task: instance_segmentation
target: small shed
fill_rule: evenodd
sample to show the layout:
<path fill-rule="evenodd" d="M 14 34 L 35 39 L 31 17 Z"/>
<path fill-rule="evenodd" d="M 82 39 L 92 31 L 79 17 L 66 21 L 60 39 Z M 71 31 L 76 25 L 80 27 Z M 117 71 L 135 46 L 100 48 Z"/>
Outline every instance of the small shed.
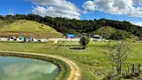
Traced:
<path fill-rule="evenodd" d="M 25 38 L 26 37 L 22 36 L 18 38 L 22 41 L 26 40 L 25 39 Z"/>
<path fill-rule="evenodd" d="M 102 36 L 98 35 L 93 35 L 90 37 L 97 39 L 102 39 Z"/>
<path fill-rule="evenodd" d="M 34 40 L 32 39 L 34 38 L 30 37 L 26 39 L 28 40 L 26 41 L 32 42 Z"/>
<path fill-rule="evenodd" d="M 66 34 L 66 38 L 75 38 L 75 34 Z"/>

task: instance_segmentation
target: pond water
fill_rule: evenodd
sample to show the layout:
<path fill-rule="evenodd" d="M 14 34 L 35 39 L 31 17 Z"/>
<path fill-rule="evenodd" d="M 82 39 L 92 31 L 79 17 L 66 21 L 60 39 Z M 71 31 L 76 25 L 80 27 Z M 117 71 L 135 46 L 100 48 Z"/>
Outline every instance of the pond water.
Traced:
<path fill-rule="evenodd" d="M 58 67 L 55 65 L 49 62 L 41 61 L 42 60 L 30 59 L 25 58 L 9 57 L 4 57 L 0 56 L 0 80 L 55 80 L 58 75 L 60 71 Z"/>

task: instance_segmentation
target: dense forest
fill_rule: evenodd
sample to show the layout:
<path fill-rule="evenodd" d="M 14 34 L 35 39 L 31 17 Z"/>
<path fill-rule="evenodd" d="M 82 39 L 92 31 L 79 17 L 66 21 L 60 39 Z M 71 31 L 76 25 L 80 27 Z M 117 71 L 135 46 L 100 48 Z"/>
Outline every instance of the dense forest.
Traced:
<path fill-rule="evenodd" d="M 0 19 L 0 25 L 3 25 L 11 23 L 15 21 L 16 20 L 31 20 L 36 21 L 43 24 L 48 25 L 52 27 L 58 31 L 64 34 L 69 33 L 73 33 L 77 34 L 85 32 L 86 33 L 90 33 L 95 31 L 99 29 L 100 28 L 109 26 L 113 28 L 117 29 L 117 32 L 114 33 L 121 33 L 122 36 L 123 35 L 122 33 L 126 34 L 126 32 L 130 34 L 132 34 L 136 36 L 140 39 L 142 39 L 142 27 L 140 26 L 134 25 L 127 21 L 122 21 L 112 20 L 104 19 L 104 18 L 97 20 L 96 19 L 92 20 L 80 20 L 72 19 L 62 18 L 58 17 L 54 18 L 48 16 L 44 17 L 37 15 L 31 14 L 27 15 L 21 14 L 18 14 L 14 15 L 10 15 L 2 16 L 1 14 Z M 113 35 L 119 35 L 121 34 L 114 34 L 113 32 Z M 110 38 L 113 36 L 108 37 Z"/>

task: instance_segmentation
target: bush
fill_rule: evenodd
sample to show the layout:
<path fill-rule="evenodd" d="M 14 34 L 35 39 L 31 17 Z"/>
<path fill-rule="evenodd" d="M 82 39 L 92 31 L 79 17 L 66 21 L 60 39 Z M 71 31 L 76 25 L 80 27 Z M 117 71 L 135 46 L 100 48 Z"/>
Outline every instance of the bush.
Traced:
<path fill-rule="evenodd" d="M 80 42 L 81 46 L 85 49 L 85 47 L 89 44 L 90 40 L 90 38 L 86 36 L 84 36 L 80 38 Z"/>
<path fill-rule="evenodd" d="M 116 32 L 112 33 L 112 36 L 111 34 L 110 39 L 117 40 L 122 40 L 123 39 L 124 40 L 126 38 L 132 38 L 132 34 L 125 31 L 120 30 L 116 30 Z"/>

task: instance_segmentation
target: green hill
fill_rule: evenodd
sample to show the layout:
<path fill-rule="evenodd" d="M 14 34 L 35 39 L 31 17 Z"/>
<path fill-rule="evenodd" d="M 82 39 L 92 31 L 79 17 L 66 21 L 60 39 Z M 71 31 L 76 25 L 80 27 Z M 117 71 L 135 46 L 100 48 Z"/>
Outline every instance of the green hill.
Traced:
<path fill-rule="evenodd" d="M 18 20 L 29 20 L 38 22 L 42 24 L 44 24 L 48 26 L 48 25 L 50 26 L 59 32 L 60 32 L 65 35 L 65 34 L 70 33 L 78 34 L 81 33 L 89 33 L 95 31 L 104 26 L 110 26 L 115 29 L 120 30 L 118 31 L 121 35 L 121 32 L 124 31 L 124 35 L 126 31 L 126 35 L 128 33 L 134 34 L 133 35 L 138 37 L 137 41 L 138 40 L 142 40 L 142 26 L 138 26 L 133 24 L 129 22 L 124 20 L 125 21 L 111 20 L 103 18 L 102 19 L 86 20 L 82 20 L 70 19 L 58 17 L 53 18 L 51 17 L 47 17 L 49 16 L 43 17 L 38 15 L 32 14 L 24 15 L 26 14 L 17 14 L 15 15 L 11 15 L 1 16 L 0 14 L 0 20 L 3 20 L 1 21 L 0 22 L 0 27 L 4 25 L 8 25 Z M 18 28 L 14 29 L 11 30 L 14 31 Z M 32 32 L 34 31 L 30 31 L 28 32 Z M 38 29 L 37 31 L 39 31 Z M 121 29 L 122 31 L 120 31 Z M 5 29 L 4 30 L 5 32 Z"/>
<path fill-rule="evenodd" d="M 133 40 L 137 39 L 137 37 L 131 33 L 126 31 L 113 28 L 109 26 L 104 26 L 100 28 L 95 31 L 89 33 L 94 34 L 102 35 L 104 38 L 109 39 L 117 40 L 126 39 L 135 39 Z"/>
<path fill-rule="evenodd" d="M 17 36 L 33 37 L 38 38 L 48 38 L 55 37 L 59 38 L 64 36 L 62 34 L 58 32 L 54 29 L 49 26 L 33 21 L 25 20 L 19 20 L 17 21 L 16 21 L 10 24 L 6 25 L 0 26 L 0 36 L 2 37 Z"/>

